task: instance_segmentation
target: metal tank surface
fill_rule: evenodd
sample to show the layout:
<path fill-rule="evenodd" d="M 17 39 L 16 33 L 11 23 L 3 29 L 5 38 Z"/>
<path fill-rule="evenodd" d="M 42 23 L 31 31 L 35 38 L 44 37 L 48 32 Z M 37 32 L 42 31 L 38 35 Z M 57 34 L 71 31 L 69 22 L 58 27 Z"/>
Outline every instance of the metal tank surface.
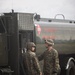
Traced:
<path fill-rule="evenodd" d="M 58 52 L 59 53 L 59 57 L 61 69 L 61 75 L 75 75 L 75 34 L 74 36 L 75 32 L 75 21 L 73 20 L 60 19 L 50 18 L 43 18 L 39 17 L 39 19 L 35 18 L 34 22 L 36 30 L 36 50 L 38 55 L 39 55 L 45 51 L 46 50 L 45 45 L 44 39 L 53 39 L 55 44 L 54 47 Z M 42 62 L 41 63 L 42 65 Z"/>

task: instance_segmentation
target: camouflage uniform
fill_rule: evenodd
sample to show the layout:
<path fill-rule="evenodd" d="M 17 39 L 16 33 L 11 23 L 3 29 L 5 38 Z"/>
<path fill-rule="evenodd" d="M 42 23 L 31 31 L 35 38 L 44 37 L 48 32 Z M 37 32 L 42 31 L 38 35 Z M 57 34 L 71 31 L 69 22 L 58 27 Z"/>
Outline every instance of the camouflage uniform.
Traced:
<path fill-rule="evenodd" d="M 40 75 L 41 70 L 39 65 L 38 60 L 36 56 L 35 52 L 33 52 L 30 50 L 29 50 L 25 53 L 23 53 L 23 59 L 25 60 L 23 60 L 25 71 L 26 69 L 26 75 Z M 29 47 L 28 45 L 28 49 L 31 49 Z M 30 47 L 31 47 L 31 46 L 30 45 Z"/>
<path fill-rule="evenodd" d="M 53 47 L 52 50 L 46 50 L 43 54 L 38 57 L 40 61 L 41 60 L 44 59 L 44 64 L 43 69 L 44 75 L 57 75 L 57 73 L 60 68 L 58 54 L 57 49 L 56 51 Z M 54 44 L 55 43 L 51 44 L 54 45 Z"/>

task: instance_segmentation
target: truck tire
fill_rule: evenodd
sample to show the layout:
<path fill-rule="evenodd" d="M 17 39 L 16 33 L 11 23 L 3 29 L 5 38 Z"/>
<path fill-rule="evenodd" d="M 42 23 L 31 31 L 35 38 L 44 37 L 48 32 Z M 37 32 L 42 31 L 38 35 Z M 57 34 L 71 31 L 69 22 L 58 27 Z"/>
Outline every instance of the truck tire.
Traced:
<path fill-rule="evenodd" d="M 69 66 L 66 72 L 66 75 L 75 75 L 75 66 L 73 61 L 72 60 L 69 64 Z"/>

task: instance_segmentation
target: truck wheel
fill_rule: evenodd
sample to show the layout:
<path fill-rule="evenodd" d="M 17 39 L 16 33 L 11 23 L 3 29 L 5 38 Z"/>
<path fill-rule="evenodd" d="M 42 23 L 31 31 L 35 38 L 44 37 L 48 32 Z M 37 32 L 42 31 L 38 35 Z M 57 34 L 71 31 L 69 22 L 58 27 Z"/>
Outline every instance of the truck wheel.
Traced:
<path fill-rule="evenodd" d="M 73 62 L 71 61 L 69 64 L 69 66 L 66 72 L 66 75 L 75 75 L 75 66 Z"/>

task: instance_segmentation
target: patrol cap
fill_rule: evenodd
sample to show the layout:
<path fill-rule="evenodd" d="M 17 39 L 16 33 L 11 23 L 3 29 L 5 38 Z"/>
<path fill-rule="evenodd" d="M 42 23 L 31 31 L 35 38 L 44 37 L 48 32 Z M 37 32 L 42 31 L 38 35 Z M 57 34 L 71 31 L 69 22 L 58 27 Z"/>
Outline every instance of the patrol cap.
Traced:
<path fill-rule="evenodd" d="M 47 43 L 49 45 L 53 46 L 54 45 L 54 41 L 51 39 L 45 39 L 45 43 Z"/>

